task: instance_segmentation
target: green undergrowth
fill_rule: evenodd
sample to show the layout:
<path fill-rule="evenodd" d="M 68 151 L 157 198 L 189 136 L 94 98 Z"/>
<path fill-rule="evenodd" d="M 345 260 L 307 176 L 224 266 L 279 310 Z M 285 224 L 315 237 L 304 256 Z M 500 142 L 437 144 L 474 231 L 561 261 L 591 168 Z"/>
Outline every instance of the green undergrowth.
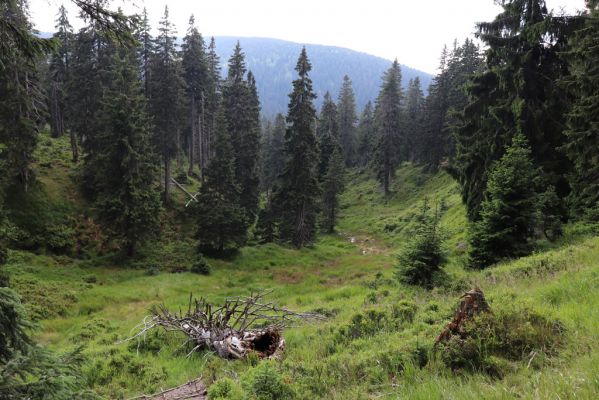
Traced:
<path fill-rule="evenodd" d="M 567 225 L 565 238 L 555 244 L 543 243 L 536 254 L 477 272 L 463 269 L 467 250 L 466 219 L 456 183 L 445 173 L 428 174 L 416 167 L 405 165 L 397 171 L 391 197 L 384 198 L 377 183 L 364 173 L 350 172 L 348 187 L 342 198 L 338 234 L 321 235 L 313 247 L 299 250 L 272 244 L 245 247 L 227 260 L 197 259 L 194 242 L 188 237 L 194 223 L 187 221 L 182 228 L 165 222 L 163 240 L 143 250 L 141 258 L 126 263 L 108 252 L 66 253 L 60 256 L 12 249 L 6 268 L 30 315 L 42 326 L 35 338 L 60 353 L 82 345 L 86 361 L 83 372 L 89 386 L 106 399 L 123 399 L 175 386 L 201 376 L 212 399 L 493 399 L 597 398 L 599 387 L 599 238 L 594 236 L 595 226 Z M 163 304 L 172 309 L 186 308 L 190 293 L 216 303 L 229 296 L 245 295 L 260 290 L 272 290 L 268 298 L 281 306 L 300 311 L 316 312 L 328 317 L 323 321 L 301 323 L 284 331 L 286 349 L 282 360 L 262 361 L 253 356 L 243 361 L 224 361 L 209 352 L 191 353 L 180 335 L 155 331 L 138 340 L 123 341 L 135 334 L 152 305 Z M 446 248 L 449 259 L 447 281 L 430 290 L 398 284 L 394 276 L 395 256 L 409 237 L 424 198 L 442 210 L 441 227 L 447 234 Z M 59 152 L 46 172 L 38 171 L 48 200 L 69 206 L 62 215 L 76 216 L 86 207 L 70 182 L 73 172 Z M 435 339 L 450 320 L 463 292 L 475 286 L 483 289 L 492 311 L 468 323 L 461 337 L 435 347 Z M 180 192 L 170 217 L 185 221 L 184 197 Z M 56 167 L 61 178 L 51 179 Z"/>

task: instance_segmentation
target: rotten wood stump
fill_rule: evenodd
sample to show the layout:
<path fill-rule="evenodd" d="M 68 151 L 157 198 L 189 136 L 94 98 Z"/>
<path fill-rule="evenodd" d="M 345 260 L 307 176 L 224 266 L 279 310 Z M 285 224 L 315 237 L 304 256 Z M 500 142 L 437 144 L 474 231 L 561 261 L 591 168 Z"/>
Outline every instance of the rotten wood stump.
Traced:
<path fill-rule="evenodd" d="M 453 320 L 449 323 L 435 340 L 435 345 L 441 342 L 445 342 L 455 335 L 458 335 L 463 338 L 465 334 L 463 327 L 465 322 L 481 312 L 490 312 L 490 309 L 483 292 L 479 289 L 475 288 L 462 295 L 460 299 L 460 304 L 454 315 Z"/>

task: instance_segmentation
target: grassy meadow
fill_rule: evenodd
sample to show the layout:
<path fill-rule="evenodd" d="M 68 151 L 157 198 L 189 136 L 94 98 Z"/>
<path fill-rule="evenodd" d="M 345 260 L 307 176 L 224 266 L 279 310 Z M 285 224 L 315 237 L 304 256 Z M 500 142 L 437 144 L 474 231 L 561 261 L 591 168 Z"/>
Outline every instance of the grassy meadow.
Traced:
<path fill-rule="evenodd" d="M 53 256 L 12 250 L 7 269 L 30 314 L 40 325 L 35 338 L 61 353 L 81 346 L 87 359 L 82 371 L 90 387 L 107 399 L 124 399 L 169 388 L 200 376 L 208 386 L 229 382 L 233 387 L 224 398 L 373 399 L 596 399 L 599 395 L 599 240 L 591 227 L 575 225 L 566 227 L 566 236 L 557 243 L 542 243 L 538 253 L 479 272 L 465 269 L 467 246 L 467 222 L 456 183 L 444 172 L 431 174 L 406 164 L 397 171 L 392 197 L 385 200 L 376 182 L 363 172 L 351 171 L 342 201 L 337 235 L 321 235 L 313 247 L 301 251 L 273 244 L 245 246 L 233 259 L 209 260 L 213 271 L 207 276 L 169 270 L 180 267 L 188 268 L 194 257 L 194 242 L 190 239 L 191 223 L 175 229 L 166 220 L 162 242 L 143 251 L 146 257 L 127 264 L 105 252 Z M 252 357 L 243 361 L 225 361 L 210 353 L 188 353 L 181 336 L 156 331 L 141 341 L 120 342 L 133 334 L 151 306 L 162 303 L 171 308 L 185 307 L 191 293 L 217 303 L 226 297 L 244 295 L 260 290 L 272 290 L 271 300 L 292 310 L 317 312 L 328 317 L 325 321 L 301 323 L 284 331 L 287 347 L 282 360 L 262 362 Z M 400 285 L 394 278 L 395 255 L 407 240 L 424 199 L 439 209 L 449 257 L 447 281 L 431 291 Z M 82 223 L 85 205 L 73 182 L 78 171 L 68 160 L 68 142 L 43 137 L 36 167 L 39 183 L 31 210 L 40 201 L 51 203 L 48 226 L 59 226 L 62 217 Z M 493 312 L 490 334 L 469 353 L 451 354 L 433 346 L 436 337 L 450 320 L 463 292 L 475 286 L 483 290 Z M 260 373 L 282 388 L 277 396 L 261 397 L 255 386 Z M 177 192 L 177 210 L 168 214 L 175 220 L 185 220 L 184 196 Z M 88 221 L 84 240 L 91 242 L 98 231 Z M 148 265 L 160 266 L 160 273 L 148 275 Z M 471 364 L 458 358 L 481 360 Z"/>

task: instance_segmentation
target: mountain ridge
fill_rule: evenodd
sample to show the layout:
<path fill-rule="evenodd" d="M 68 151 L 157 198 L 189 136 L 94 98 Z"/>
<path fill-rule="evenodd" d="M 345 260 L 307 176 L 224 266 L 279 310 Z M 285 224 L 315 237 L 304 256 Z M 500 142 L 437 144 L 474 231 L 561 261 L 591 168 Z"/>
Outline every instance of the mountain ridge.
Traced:
<path fill-rule="evenodd" d="M 325 93 L 329 91 L 333 98 L 337 97 L 344 75 L 348 75 L 352 81 L 359 113 L 367 102 L 375 100 L 379 90 L 383 73 L 391 66 L 392 61 L 363 52 L 342 47 L 317 44 L 304 44 L 280 39 L 257 37 L 215 36 L 216 50 L 223 66 L 223 73 L 226 73 L 226 63 L 238 40 L 246 56 L 247 68 L 255 74 L 263 115 L 270 116 L 278 112 L 286 112 L 288 94 L 291 90 L 291 83 L 295 76 L 295 64 L 302 47 L 305 46 L 312 65 L 311 75 L 317 97 L 316 104 L 319 106 Z M 405 88 L 409 80 L 418 76 L 425 92 L 434 76 L 402 64 L 402 84 Z"/>

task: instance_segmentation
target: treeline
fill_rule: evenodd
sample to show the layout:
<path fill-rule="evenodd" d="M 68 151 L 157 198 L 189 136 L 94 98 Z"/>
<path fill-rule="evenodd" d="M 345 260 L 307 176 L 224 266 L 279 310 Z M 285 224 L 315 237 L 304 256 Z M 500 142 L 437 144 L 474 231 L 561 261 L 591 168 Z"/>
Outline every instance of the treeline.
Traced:
<path fill-rule="evenodd" d="M 486 46 L 484 53 L 471 39 L 441 52 L 439 71 L 425 95 L 417 77 L 405 89 L 401 84 L 401 67 L 396 60 L 383 76 L 378 97 L 358 114 L 351 79 L 346 76 L 339 94 L 326 94 L 320 111 L 315 109 L 310 64 L 305 49 L 299 57 L 286 117 L 278 114 L 272 121 L 260 121 L 260 106 L 253 74 L 247 70 L 243 50 L 238 43 L 228 62 L 227 75 L 222 79 L 213 39 L 207 45 L 191 17 L 181 48 L 175 45 L 175 33 L 166 8 L 156 37 L 152 37 L 147 14 L 129 19 L 116 12 L 113 17 L 129 21 L 119 35 L 112 34 L 99 19 L 88 19 L 88 25 L 74 34 L 64 8 L 59 9 L 55 39 L 34 58 L 24 53 L 4 53 L 3 93 L 11 93 L 11 101 L 3 100 L 2 160 L 8 168 L 2 187 L 18 184 L 26 188 L 31 180 L 30 165 L 39 127 L 47 120 L 54 136 L 70 135 L 73 159 L 81 162 L 81 185 L 94 206 L 99 221 L 130 257 L 141 244 L 158 236 L 162 209 L 170 207 L 171 187 L 193 175 L 203 183 L 191 206 L 200 252 L 222 254 L 251 242 L 280 241 L 302 247 L 313 242 L 319 230 L 333 232 L 347 167 L 374 173 L 389 196 L 396 168 L 404 162 L 420 164 L 430 171 L 446 169 L 459 181 L 471 224 L 472 265 L 483 267 L 501 259 L 530 252 L 539 233 L 553 239 L 561 234 L 561 224 L 571 218 L 596 218 L 596 141 L 595 76 L 596 2 L 588 2 L 588 12 L 577 16 L 553 16 L 542 1 L 513 0 L 502 3 L 505 11 L 492 22 L 479 24 L 477 36 Z M 532 173 L 516 173 L 508 179 L 503 175 L 527 165 Z M 22 12 L 23 29 L 30 29 Z"/>

